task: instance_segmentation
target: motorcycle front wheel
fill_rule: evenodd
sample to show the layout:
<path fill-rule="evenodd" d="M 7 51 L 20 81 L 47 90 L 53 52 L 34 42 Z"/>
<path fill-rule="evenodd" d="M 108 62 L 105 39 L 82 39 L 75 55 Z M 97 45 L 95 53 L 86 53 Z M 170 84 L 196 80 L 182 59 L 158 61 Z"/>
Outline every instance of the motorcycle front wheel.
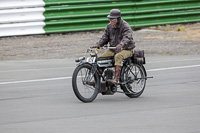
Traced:
<path fill-rule="evenodd" d="M 120 79 L 123 84 L 122 83 L 121 88 L 128 97 L 132 98 L 136 98 L 140 96 L 143 92 L 145 88 L 146 82 L 146 72 L 145 68 L 141 65 L 137 64 L 130 64 L 132 65 L 124 66 L 121 73 L 121 79 Z"/>
<path fill-rule="evenodd" d="M 92 66 L 89 64 L 81 64 L 83 65 L 79 65 L 74 71 L 72 78 L 72 84 L 73 90 L 77 98 L 81 101 L 86 103 L 91 102 L 97 97 L 99 88 L 99 78 L 97 73 L 96 72 L 92 72 Z"/>

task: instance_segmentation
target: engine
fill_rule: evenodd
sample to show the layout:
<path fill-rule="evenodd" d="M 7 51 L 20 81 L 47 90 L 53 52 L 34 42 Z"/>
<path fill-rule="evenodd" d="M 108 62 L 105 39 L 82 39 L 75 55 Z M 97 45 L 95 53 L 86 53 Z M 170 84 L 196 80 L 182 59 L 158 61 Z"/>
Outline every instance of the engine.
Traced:
<path fill-rule="evenodd" d="M 106 69 L 104 72 L 104 77 L 107 81 L 109 79 L 113 79 L 114 71 L 111 69 Z"/>

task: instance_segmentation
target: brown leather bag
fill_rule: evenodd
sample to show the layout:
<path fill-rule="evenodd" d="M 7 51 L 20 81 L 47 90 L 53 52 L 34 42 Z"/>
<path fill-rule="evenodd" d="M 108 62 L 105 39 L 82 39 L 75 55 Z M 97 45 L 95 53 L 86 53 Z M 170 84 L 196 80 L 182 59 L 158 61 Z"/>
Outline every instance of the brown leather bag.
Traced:
<path fill-rule="evenodd" d="M 134 55 L 133 53 L 132 59 L 133 63 L 140 64 L 145 64 L 146 62 L 145 61 L 144 50 L 134 50 Z"/>

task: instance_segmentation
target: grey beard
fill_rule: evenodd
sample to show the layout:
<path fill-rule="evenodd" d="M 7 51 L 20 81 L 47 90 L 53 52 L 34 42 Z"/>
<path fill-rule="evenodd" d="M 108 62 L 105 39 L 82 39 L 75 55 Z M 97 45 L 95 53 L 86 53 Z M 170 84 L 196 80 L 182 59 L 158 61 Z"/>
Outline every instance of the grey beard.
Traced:
<path fill-rule="evenodd" d="M 116 25 L 112 25 L 112 28 L 116 28 Z"/>

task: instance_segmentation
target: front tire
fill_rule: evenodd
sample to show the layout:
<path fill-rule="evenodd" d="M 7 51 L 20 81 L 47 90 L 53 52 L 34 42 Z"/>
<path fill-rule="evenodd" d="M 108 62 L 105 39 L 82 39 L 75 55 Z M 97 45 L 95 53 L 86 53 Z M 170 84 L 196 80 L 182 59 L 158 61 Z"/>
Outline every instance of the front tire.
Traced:
<path fill-rule="evenodd" d="M 97 97 L 99 88 L 99 78 L 97 73 L 95 71 L 95 74 L 92 74 L 91 69 L 92 71 L 92 66 L 89 64 L 81 64 L 83 65 L 79 65 L 74 71 L 72 79 L 72 84 L 73 90 L 77 98 L 81 101 L 86 103 L 91 102 Z M 92 85 L 89 83 L 93 82 L 94 84 Z"/>
<path fill-rule="evenodd" d="M 130 64 L 132 65 L 125 66 L 122 68 L 121 77 L 120 75 L 121 79 L 121 83 L 124 83 L 121 86 L 121 88 L 128 97 L 132 98 L 136 98 L 140 96 L 143 92 L 145 88 L 146 82 L 146 73 L 145 69 L 142 65 L 134 64 Z"/>

